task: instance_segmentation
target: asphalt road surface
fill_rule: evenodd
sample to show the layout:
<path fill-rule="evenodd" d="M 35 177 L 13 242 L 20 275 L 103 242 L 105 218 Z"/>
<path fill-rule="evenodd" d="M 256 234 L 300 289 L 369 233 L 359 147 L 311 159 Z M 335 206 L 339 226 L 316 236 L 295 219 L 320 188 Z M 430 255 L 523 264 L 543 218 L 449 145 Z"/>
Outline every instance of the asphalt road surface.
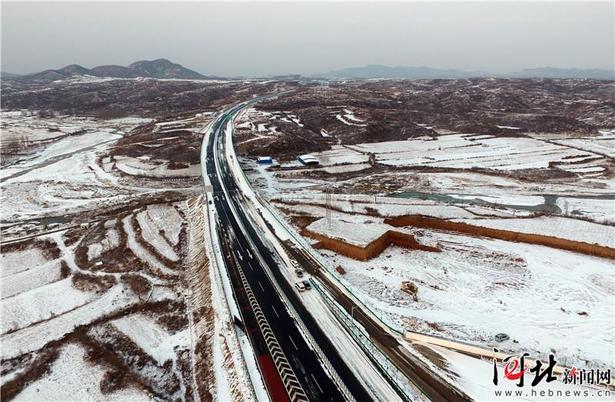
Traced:
<path fill-rule="evenodd" d="M 312 401 L 341 401 L 346 399 L 327 372 L 316 354 L 301 334 L 297 322 L 289 314 L 285 305 L 265 270 L 264 265 L 268 267 L 277 283 L 319 346 L 354 399 L 358 401 L 369 401 L 373 399 L 354 375 L 316 323 L 315 319 L 305 308 L 279 270 L 288 268 L 278 266 L 272 252 L 264 243 L 258 231 L 244 213 L 242 203 L 242 196 L 238 189 L 224 157 L 224 131 L 227 121 L 242 107 L 235 107 L 222 114 L 213 124 L 213 131 L 206 146 L 206 161 L 207 173 L 213 189 L 213 197 L 218 219 L 218 235 L 235 296 L 242 313 L 240 326 L 249 336 L 257 357 L 257 361 L 269 393 L 274 401 L 298 401 L 308 399 Z"/>

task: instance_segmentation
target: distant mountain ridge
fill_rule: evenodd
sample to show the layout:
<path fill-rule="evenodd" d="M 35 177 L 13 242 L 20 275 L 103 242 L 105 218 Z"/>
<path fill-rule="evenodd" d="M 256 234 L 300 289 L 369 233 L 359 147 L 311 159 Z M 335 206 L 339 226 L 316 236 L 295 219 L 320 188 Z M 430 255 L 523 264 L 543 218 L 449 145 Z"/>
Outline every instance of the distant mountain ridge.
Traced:
<path fill-rule="evenodd" d="M 20 76 L 20 74 L 16 74 L 8 72 L 6 72 L 2 71 L 1 73 L 0 71 L 0 78 L 3 79 L 12 79 Z"/>
<path fill-rule="evenodd" d="M 485 75 L 482 73 L 473 73 L 461 70 L 451 69 L 440 69 L 422 66 L 418 67 L 404 66 L 397 66 L 395 67 L 383 65 L 369 65 L 361 67 L 354 67 L 337 70 L 315 76 L 330 78 L 345 78 L 358 79 L 381 78 L 397 78 L 418 79 L 441 78 L 467 78 L 473 76 Z"/>
<path fill-rule="evenodd" d="M 455 69 L 441 69 L 422 66 L 417 67 L 405 66 L 367 65 L 368 66 L 347 68 L 331 71 L 326 73 L 312 75 L 316 78 L 351 79 L 375 79 L 379 78 L 390 79 L 444 79 L 490 77 L 509 78 L 588 78 L 608 80 L 615 80 L 615 70 L 593 69 L 581 69 L 573 68 L 567 69 L 548 67 L 525 69 L 517 72 L 501 74 L 497 74 L 479 71 L 467 71 Z"/>
<path fill-rule="evenodd" d="M 95 67 L 91 69 L 75 64 L 69 65 L 59 69 L 54 69 L 46 70 L 33 74 L 4 77 L 2 79 L 11 79 L 21 81 L 36 81 L 47 82 L 64 79 L 76 76 L 88 76 L 119 78 L 134 78 L 138 77 L 153 78 L 188 79 L 206 79 L 207 77 L 193 70 L 186 68 L 179 64 L 174 63 L 166 59 L 157 59 L 155 60 L 145 60 L 135 62 L 127 66 L 111 65 L 104 65 Z"/>
<path fill-rule="evenodd" d="M 516 78 L 590 78 L 608 80 L 615 80 L 615 70 L 595 69 L 589 69 L 567 68 L 568 69 L 549 67 L 543 67 L 539 68 L 533 68 L 521 70 L 521 71 L 508 74 L 509 77 Z"/>
<path fill-rule="evenodd" d="M 604 80 L 615 80 L 615 70 L 543 67 L 526 69 L 510 73 L 492 73 L 481 71 L 468 71 L 457 69 L 442 69 L 423 66 L 401 66 L 368 65 L 360 67 L 351 67 L 308 76 L 293 74 L 264 77 L 270 79 L 390 79 L 455 79 L 488 77 L 505 78 L 588 78 Z M 163 58 L 162 59 L 137 61 L 127 66 L 113 65 L 101 65 L 89 69 L 76 64 L 69 65 L 59 69 L 51 69 L 32 74 L 23 75 L 2 72 L 1 79 L 6 80 L 12 80 L 28 82 L 48 82 L 65 79 L 77 76 L 87 76 L 118 78 L 132 78 L 143 77 L 147 78 L 192 79 L 221 79 L 216 76 L 206 76 Z"/>

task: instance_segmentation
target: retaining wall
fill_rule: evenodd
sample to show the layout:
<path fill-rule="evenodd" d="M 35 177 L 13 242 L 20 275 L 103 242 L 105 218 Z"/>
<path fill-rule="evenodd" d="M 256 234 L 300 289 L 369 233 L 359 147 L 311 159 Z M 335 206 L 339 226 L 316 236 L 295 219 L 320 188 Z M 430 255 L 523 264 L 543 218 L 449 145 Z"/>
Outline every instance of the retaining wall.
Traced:
<path fill-rule="evenodd" d="M 506 230 L 483 227 L 462 222 L 455 222 L 443 219 L 428 217 L 417 215 L 406 215 L 393 218 L 387 218 L 384 222 L 392 226 L 398 227 L 409 226 L 433 229 L 439 229 L 504 240 L 509 241 L 535 244 L 601 257 L 615 259 L 615 249 L 609 247 L 561 238 L 543 235 L 518 232 Z"/>
<path fill-rule="evenodd" d="M 364 247 L 348 243 L 341 240 L 327 237 L 327 236 L 304 229 L 301 234 L 320 241 L 313 247 L 318 248 L 325 248 L 340 254 L 354 259 L 363 261 L 371 259 L 381 254 L 384 249 L 391 245 L 394 245 L 408 249 L 412 249 L 436 252 L 442 251 L 436 247 L 432 247 L 421 244 L 411 235 L 391 230 L 385 232 L 378 238 L 369 243 Z"/>

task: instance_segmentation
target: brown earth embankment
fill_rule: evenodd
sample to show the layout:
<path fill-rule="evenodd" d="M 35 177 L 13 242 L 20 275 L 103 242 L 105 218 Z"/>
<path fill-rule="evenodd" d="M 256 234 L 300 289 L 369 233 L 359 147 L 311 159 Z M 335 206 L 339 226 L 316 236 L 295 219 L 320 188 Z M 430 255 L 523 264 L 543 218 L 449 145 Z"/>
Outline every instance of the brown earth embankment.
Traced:
<path fill-rule="evenodd" d="M 393 218 L 385 219 L 384 223 L 397 227 L 410 226 L 423 228 L 438 229 L 504 240 L 509 241 L 541 245 L 585 254 L 605 258 L 615 259 L 615 249 L 610 247 L 593 244 L 550 236 L 511 231 L 474 225 L 462 222 L 454 222 L 448 220 L 418 215 L 406 215 Z"/>
<path fill-rule="evenodd" d="M 442 251 L 438 248 L 424 245 L 419 243 L 412 235 L 390 230 L 385 232 L 379 237 L 363 247 L 345 242 L 339 239 L 330 238 L 324 235 L 304 229 L 301 234 L 319 241 L 315 246 L 317 248 L 325 248 L 350 258 L 365 261 L 373 258 L 381 254 L 388 246 L 393 245 L 408 249 L 438 252 Z"/>

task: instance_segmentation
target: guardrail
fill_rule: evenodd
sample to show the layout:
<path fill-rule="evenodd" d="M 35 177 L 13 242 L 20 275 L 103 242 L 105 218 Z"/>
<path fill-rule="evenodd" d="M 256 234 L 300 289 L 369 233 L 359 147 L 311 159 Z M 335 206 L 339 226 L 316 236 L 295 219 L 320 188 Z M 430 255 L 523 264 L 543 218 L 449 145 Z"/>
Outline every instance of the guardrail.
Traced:
<path fill-rule="evenodd" d="M 287 232 L 296 242 L 300 244 L 305 251 L 328 273 L 335 282 L 341 286 L 354 297 L 355 300 L 360 304 L 362 308 L 370 312 L 370 315 L 374 317 L 385 326 L 398 335 L 403 336 L 403 329 L 396 327 L 394 323 L 385 321 L 382 315 L 377 313 L 363 301 L 361 297 L 354 292 L 350 287 L 339 278 L 329 266 L 327 262 L 323 261 L 320 255 L 316 253 L 310 245 L 292 228 L 289 225 L 283 218 L 279 217 L 277 212 L 267 201 L 261 200 L 257 194 L 260 202 L 278 222 L 280 224 L 285 228 Z"/>
<path fill-rule="evenodd" d="M 317 254 L 309 244 L 282 218 L 278 216 L 277 212 L 267 201 L 262 199 L 255 191 L 252 192 L 257 199 L 259 204 L 267 209 L 267 210 L 278 223 L 283 226 L 288 234 L 308 252 L 313 259 L 330 275 L 332 279 L 350 293 L 363 309 L 369 311 L 370 315 L 376 319 L 390 330 L 400 336 L 404 334 L 403 328 L 396 327 L 394 323 L 386 322 L 381 314 L 377 313 L 371 308 L 346 284 L 340 280 L 326 262 L 322 260 L 321 256 Z M 234 150 L 234 145 L 231 140 L 233 156 L 245 181 L 249 185 L 249 180 L 240 165 Z"/>
<path fill-rule="evenodd" d="M 212 187 L 208 175 L 205 155 L 210 135 L 214 134 L 213 129 L 214 123 L 221 117 L 217 116 L 201 131 L 204 133 L 201 152 L 201 162 L 206 205 L 204 206 L 207 210 L 207 223 L 210 243 L 205 245 L 211 257 L 212 270 L 212 274 L 219 283 L 221 293 L 219 295 L 224 301 L 231 315 L 243 316 L 235 295 L 232 290 L 233 286 L 229 277 L 225 262 L 221 254 L 220 241 L 218 240 L 216 212 L 213 202 Z M 264 383 L 264 376 L 259 365 L 255 363 L 257 370 L 257 378 L 249 368 L 248 362 L 249 357 L 256 359 L 255 350 L 252 339 L 246 334 L 239 330 L 236 325 L 232 325 L 237 342 L 236 346 L 240 349 L 240 356 L 246 371 L 246 374 L 249 380 L 251 394 L 256 401 L 271 401 L 267 392 L 262 393 L 257 391 L 257 385 L 264 391 L 266 389 Z M 241 338 L 242 334 L 245 336 L 249 344 L 250 352 L 246 351 L 242 345 Z M 212 281 L 212 287 L 216 285 Z"/>
<path fill-rule="evenodd" d="M 314 281 L 310 280 L 332 312 L 349 333 L 353 334 L 359 345 L 378 366 L 380 370 L 407 400 L 411 401 L 416 398 L 416 393 L 411 390 L 418 390 L 427 397 L 426 393 L 413 381 L 402 373 L 392 361 L 370 340 L 369 336 L 354 320 L 332 297 L 329 293 L 325 291 Z M 303 249 L 307 251 L 314 261 L 323 267 L 332 279 L 352 295 L 359 305 L 390 330 L 399 335 L 404 335 L 401 330 L 388 323 L 361 300 L 346 284 L 339 280 L 330 268 L 304 239 L 282 219 L 272 207 L 255 192 L 251 191 L 256 199 L 255 208 L 260 211 L 259 205 L 267 209 L 270 214 Z M 234 151 L 234 147 L 231 139 L 233 162 L 237 164 L 242 178 L 249 187 L 249 180 L 241 167 Z M 229 116 L 223 121 L 233 120 L 235 116 Z"/>
<path fill-rule="evenodd" d="M 340 306 L 331 295 L 314 280 L 310 279 L 313 289 L 319 292 L 323 300 L 349 333 L 353 334 L 355 339 L 359 345 L 372 359 L 379 367 L 381 372 L 390 382 L 394 383 L 399 392 L 403 394 L 406 400 L 411 401 L 416 398 L 416 393 L 412 392 L 413 389 L 417 389 L 427 397 L 423 390 L 409 378 L 402 374 L 400 370 L 390 360 L 370 339 L 369 334 L 354 320 L 353 316 Z"/>
<path fill-rule="evenodd" d="M 356 400 L 344 382 L 338 374 L 336 369 L 331 363 L 326 355 L 312 336 L 306 326 L 300 319 L 296 319 L 296 323 L 311 347 L 318 357 L 321 363 L 329 374 L 332 380 L 336 385 L 344 397 L 346 401 L 353 402 Z M 268 245 L 266 237 L 263 237 L 263 244 L 270 249 L 272 253 L 276 253 L 274 244 Z M 291 303 L 287 303 L 287 307 L 293 316 L 298 317 L 300 316 L 294 309 Z M 274 277 L 267 267 L 266 263 L 263 263 L 267 276 Z M 244 179 L 248 184 L 249 182 L 238 164 L 239 169 L 242 173 Z M 249 211 L 246 215 L 247 218 L 252 220 L 255 218 L 250 218 L 251 213 Z M 233 149 L 232 157 L 236 160 L 236 156 Z M 285 298 L 283 291 L 280 289 L 280 295 Z M 256 255 L 259 260 L 258 250 L 255 250 Z M 259 226 L 257 223 L 256 227 L 258 231 Z M 272 283 L 277 283 L 272 279 Z"/>

